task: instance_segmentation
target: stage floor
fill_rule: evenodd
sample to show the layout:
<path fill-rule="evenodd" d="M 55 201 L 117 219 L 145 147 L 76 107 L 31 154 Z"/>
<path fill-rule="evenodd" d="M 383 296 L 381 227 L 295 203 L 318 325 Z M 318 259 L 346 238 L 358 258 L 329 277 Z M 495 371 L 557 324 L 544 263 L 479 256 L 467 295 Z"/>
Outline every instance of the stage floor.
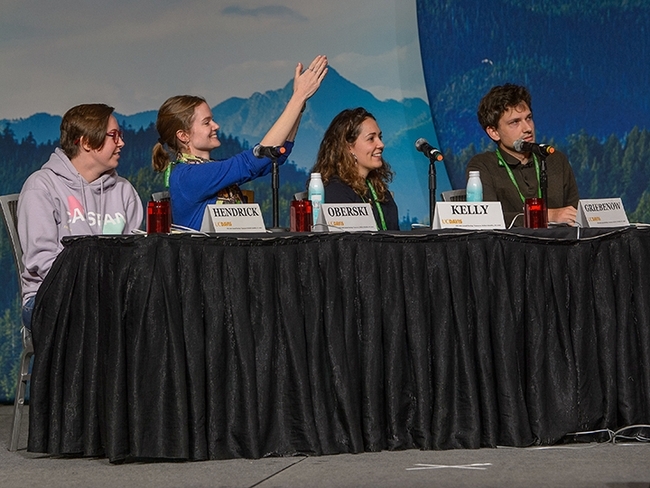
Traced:
<path fill-rule="evenodd" d="M 187 487 L 428 487 L 571 487 L 650 488 L 650 444 L 637 442 L 628 444 L 580 444 L 541 448 L 505 448 L 472 450 L 428 451 L 414 450 L 312 457 L 299 456 L 295 457 L 171 463 L 170 462 L 111 464 L 105 459 L 83 458 L 57 458 L 26 452 L 28 417 L 23 418 L 23 431 L 17 453 L 6 450 L 13 406 L 0 404 L 0 486 L 20 486 L 26 483 L 36 486 L 63 487 Z"/>

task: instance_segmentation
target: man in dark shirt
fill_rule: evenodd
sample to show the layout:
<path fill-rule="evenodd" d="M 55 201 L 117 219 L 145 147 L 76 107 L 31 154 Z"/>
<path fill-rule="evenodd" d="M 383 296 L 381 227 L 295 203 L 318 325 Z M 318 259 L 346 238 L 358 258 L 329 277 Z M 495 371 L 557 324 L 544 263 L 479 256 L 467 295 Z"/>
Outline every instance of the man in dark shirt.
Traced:
<path fill-rule="evenodd" d="M 487 134 L 497 145 L 497 150 L 476 155 L 469 161 L 466 171 L 478 170 L 482 181 L 484 201 L 501 201 L 506 226 L 510 226 L 512 221 L 517 226 L 523 225 L 523 206 L 526 198 L 541 196 L 540 175 L 540 158 L 528 152 L 518 152 L 513 145 L 519 139 L 528 142 L 535 142 L 535 127 L 532 114 L 530 92 L 524 87 L 511 84 L 494 87 L 484 96 L 479 105 L 477 113 L 479 122 Z M 574 224 L 576 219 L 579 196 L 574 174 L 565 155 L 556 150 L 546 157 L 548 222 L 554 222 Z"/>

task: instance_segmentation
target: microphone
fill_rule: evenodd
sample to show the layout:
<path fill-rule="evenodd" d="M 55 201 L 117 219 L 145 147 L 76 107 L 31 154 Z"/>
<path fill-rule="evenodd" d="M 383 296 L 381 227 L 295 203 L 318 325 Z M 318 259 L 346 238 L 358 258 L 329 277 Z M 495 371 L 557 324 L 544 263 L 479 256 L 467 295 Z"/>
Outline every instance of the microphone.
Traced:
<path fill-rule="evenodd" d="M 264 146 L 257 144 L 253 149 L 253 153 L 255 157 L 260 158 L 267 158 L 276 159 L 286 152 L 286 149 L 282 146 Z"/>
<path fill-rule="evenodd" d="M 551 154 L 555 151 L 554 147 L 544 144 L 540 144 L 529 142 L 527 142 L 522 139 L 517 139 L 513 144 L 514 149 L 518 152 L 525 153 L 531 152 L 541 157 L 545 157 Z"/>
<path fill-rule="evenodd" d="M 431 159 L 438 161 L 443 161 L 443 154 L 437 149 L 432 146 L 423 138 L 419 138 L 415 143 L 416 149 L 424 154 Z"/>

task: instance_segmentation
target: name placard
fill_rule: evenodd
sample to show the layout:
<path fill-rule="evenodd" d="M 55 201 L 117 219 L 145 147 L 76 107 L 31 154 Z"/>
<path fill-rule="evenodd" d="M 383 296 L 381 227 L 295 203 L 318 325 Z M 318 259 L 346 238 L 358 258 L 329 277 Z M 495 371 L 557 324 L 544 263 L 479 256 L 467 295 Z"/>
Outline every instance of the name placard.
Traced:
<path fill-rule="evenodd" d="M 630 226 L 621 198 L 608 198 L 606 199 L 587 199 L 579 200 L 578 204 L 577 221 L 580 226 L 585 227 L 619 227 Z"/>
<path fill-rule="evenodd" d="M 313 231 L 377 231 L 377 226 L 369 203 L 353 204 L 322 204 L 321 211 L 316 225 Z"/>
<path fill-rule="evenodd" d="M 483 229 L 505 229 L 504 219 L 501 204 L 500 202 L 436 202 L 432 229 L 447 229 L 452 228 L 478 230 Z"/>
<path fill-rule="evenodd" d="M 266 230 L 259 205 L 255 203 L 253 204 L 215 204 L 207 205 L 200 230 L 203 232 L 266 232 Z"/>

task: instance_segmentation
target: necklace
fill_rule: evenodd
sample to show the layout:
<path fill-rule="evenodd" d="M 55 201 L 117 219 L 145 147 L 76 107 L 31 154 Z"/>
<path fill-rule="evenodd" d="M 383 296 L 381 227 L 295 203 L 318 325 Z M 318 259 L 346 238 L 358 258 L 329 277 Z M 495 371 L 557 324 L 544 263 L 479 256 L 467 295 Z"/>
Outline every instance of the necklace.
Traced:
<path fill-rule="evenodd" d="M 182 153 L 178 155 L 176 160 L 170 162 L 165 171 L 164 175 L 164 179 L 165 187 L 169 189 L 169 183 L 171 172 L 173 168 L 176 164 L 200 164 L 210 161 L 190 154 Z"/>

